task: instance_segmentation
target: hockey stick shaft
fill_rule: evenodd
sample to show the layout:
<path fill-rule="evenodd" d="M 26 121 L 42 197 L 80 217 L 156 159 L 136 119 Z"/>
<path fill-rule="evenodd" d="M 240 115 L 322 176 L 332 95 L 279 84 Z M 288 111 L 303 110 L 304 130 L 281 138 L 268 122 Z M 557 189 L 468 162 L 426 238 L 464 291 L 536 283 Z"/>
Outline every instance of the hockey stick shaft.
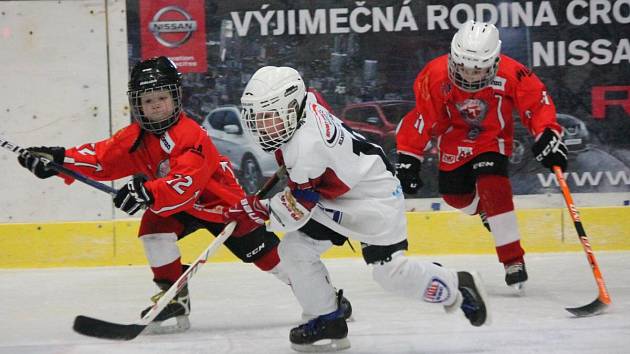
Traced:
<path fill-rule="evenodd" d="M 204 251 L 179 278 L 161 297 L 142 318 L 141 320 L 134 324 L 118 324 L 104 321 L 84 316 L 76 316 L 73 328 L 75 331 L 90 336 L 109 339 L 114 339 L 129 340 L 138 336 L 162 311 L 190 280 L 198 270 L 211 256 L 215 254 L 221 245 L 230 237 L 236 226 L 236 222 L 232 221 L 223 230 Z M 259 198 L 263 198 L 277 183 L 286 172 L 285 166 L 281 166 L 278 170 L 265 184 L 256 194 Z"/>
<path fill-rule="evenodd" d="M 611 300 L 602 275 L 584 228 L 578 211 L 573 201 L 569 188 L 563 175 L 562 169 L 558 166 L 554 166 L 553 170 L 557 179 L 563 194 L 569 214 L 573 221 L 579 239 L 585 252 L 599 290 L 599 300 L 607 305 L 611 303 Z"/>
<path fill-rule="evenodd" d="M 117 190 L 114 188 L 89 178 L 80 173 L 67 168 L 48 159 L 31 153 L 27 150 L 0 137 L 0 146 L 17 154 L 26 157 L 30 156 L 38 159 L 47 167 L 67 176 L 71 177 L 77 180 L 109 194 L 113 195 L 117 195 Z"/>

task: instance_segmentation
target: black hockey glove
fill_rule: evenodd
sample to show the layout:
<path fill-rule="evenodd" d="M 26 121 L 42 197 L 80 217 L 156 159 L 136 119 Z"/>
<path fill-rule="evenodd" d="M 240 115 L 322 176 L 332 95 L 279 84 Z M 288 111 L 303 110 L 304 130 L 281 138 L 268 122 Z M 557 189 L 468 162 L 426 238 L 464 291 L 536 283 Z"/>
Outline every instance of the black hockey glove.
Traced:
<path fill-rule="evenodd" d="M 30 147 L 25 149 L 31 153 L 26 156 L 22 154 L 18 156 L 18 161 L 20 165 L 31 171 L 36 176 L 39 178 L 44 179 L 58 174 L 58 172 L 50 168 L 48 168 L 42 158 L 60 165 L 63 165 L 65 154 L 65 148 L 61 147 Z"/>
<path fill-rule="evenodd" d="M 144 184 L 147 180 L 141 176 L 134 176 L 124 187 L 120 189 L 114 198 L 114 205 L 118 208 L 130 215 L 134 215 L 139 210 L 152 204 L 154 200 L 150 191 L 145 188 Z"/>
<path fill-rule="evenodd" d="M 404 194 L 416 194 L 423 185 L 423 183 L 420 177 L 421 161 L 418 159 L 408 155 L 398 153 L 398 161 L 396 164 L 397 176 L 401 183 Z"/>
<path fill-rule="evenodd" d="M 531 148 L 536 160 L 546 167 L 550 169 L 554 166 L 559 166 L 564 172 L 567 167 L 567 155 L 568 151 L 560 136 L 554 131 L 548 128 L 547 127 Z"/>

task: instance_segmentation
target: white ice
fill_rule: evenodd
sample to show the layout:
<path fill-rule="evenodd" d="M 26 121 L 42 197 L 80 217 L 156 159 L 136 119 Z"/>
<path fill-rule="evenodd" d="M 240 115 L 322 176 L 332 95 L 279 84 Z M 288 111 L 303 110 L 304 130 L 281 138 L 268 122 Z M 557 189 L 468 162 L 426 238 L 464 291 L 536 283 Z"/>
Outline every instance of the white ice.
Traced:
<path fill-rule="evenodd" d="M 494 255 L 436 256 L 418 258 L 437 261 L 454 269 L 476 269 L 482 274 L 490 299 L 493 324 L 481 328 L 471 327 L 461 314 L 446 315 L 440 306 L 398 297 L 382 290 L 371 278 L 370 272 L 361 259 L 325 260 L 336 286 L 343 289 L 353 305 L 355 321 L 349 324 L 349 336 L 352 346 L 346 353 L 630 353 L 630 252 L 598 252 L 597 257 L 613 301 L 610 311 L 603 315 L 585 318 L 574 318 L 563 308 L 585 305 L 597 297 L 596 285 L 584 253 L 528 254 L 526 258 L 530 278 L 524 295 L 518 296 L 503 283 L 503 269 Z M 72 331 L 74 316 L 81 314 L 116 322 L 129 323 L 136 320 L 154 292 L 149 269 L 145 267 L 73 268 L 30 270 L 0 270 L 0 353 L 135 353 L 292 353 L 288 340 L 289 329 L 298 323 L 301 311 L 289 288 L 253 266 L 237 263 L 211 263 L 204 266 L 191 280 L 192 328 L 186 333 L 156 336 L 141 336 L 129 342 L 110 341 L 82 336 Z"/>

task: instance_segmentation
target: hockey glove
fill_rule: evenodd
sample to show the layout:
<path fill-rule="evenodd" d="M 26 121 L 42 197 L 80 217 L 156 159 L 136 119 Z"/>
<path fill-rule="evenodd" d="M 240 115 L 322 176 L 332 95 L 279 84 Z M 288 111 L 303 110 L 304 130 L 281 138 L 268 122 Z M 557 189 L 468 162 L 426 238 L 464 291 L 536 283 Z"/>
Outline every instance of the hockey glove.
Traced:
<path fill-rule="evenodd" d="M 532 151 L 536 160 L 546 167 L 550 169 L 554 166 L 560 166 L 563 172 L 567 167 L 567 155 L 568 151 L 559 134 L 548 128 L 544 130 L 544 131 L 536 141 L 532 147 Z"/>
<path fill-rule="evenodd" d="M 138 210 L 149 206 L 153 203 L 154 199 L 151 193 L 144 185 L 146 179 L 142 176 L 135 176 L 130 180 L 129 180 L 125 186 L 118 191 L 114 198 L 114 205 L 118 208 L 130 215 L 134 215 Z"/>
<path fill-rule="evenodd" d="M 404 154 L 398 153 L 398 161 L 396 164 L 397 176 L 401 183 L 404 194 L 416 194 L 423 185 L 423 183 L 420 177 L 421 161 L 414 157 Z"/>
<path fill-rule="evenodd" d="M 63 164 L 65 156 L 65 148 L 61 147 L 30 147 L 25 149 L 31 153 L 26 156 L 22 154 L 18 156 L 18 161 L 20 165 L 26 168 L 39 178 L 44 179 L 58 174 L 58 172 L 46 166 L 44 159 L 55 163 L 61 165 Z"/>
<path fill-rule="evenodd" d="M 227 223 L 233 221 L 237 221 L 237 226 L 231 236 L 238 237 L 248 234 L 259 227 L 264 225 L 265 221 L 269 219 L 268 209 L 264 206 L 258 198 L 254 196 L 248 196 L 245 198 L 241 199 L 238 203 L 231 207 L 224 214 Z"/>

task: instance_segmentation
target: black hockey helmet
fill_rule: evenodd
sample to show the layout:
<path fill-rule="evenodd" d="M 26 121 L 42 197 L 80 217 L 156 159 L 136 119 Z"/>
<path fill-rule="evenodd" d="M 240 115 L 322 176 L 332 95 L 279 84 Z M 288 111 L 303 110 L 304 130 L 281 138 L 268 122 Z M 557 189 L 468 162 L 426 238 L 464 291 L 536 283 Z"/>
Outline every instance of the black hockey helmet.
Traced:
<path fill-rule="evenodd" d="M 172 61 L 166 57 L 162 56 L 142 61 L 135 65 L 132 71 L 128 86 L 128 94 L 132 115 L 136 119 L 143 129 L 156 134 L 161 134 L 178 121 L 182 107 L 182 82 L 181 75 Z M 156 120 L 149 119 L 143 111 L 141 101 L 142 95 L 154 91 L 166 91 L 170 92 L 173 102 L 173 110 L 170 114 L 163 118 Z"/>

